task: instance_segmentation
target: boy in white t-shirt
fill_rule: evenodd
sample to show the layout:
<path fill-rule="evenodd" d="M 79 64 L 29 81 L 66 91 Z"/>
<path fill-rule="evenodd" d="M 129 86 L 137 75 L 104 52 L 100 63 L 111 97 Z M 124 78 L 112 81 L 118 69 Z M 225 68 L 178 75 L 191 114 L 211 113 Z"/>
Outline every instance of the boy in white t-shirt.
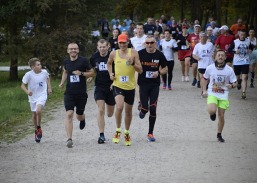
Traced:
<path fill-rule="evenodd" d="M 28 95 L 30 106 L 32 113 L 32 120 L 34 124 L 35 128 L 35 140 L 38 144 L 39 143 L 42 137 L 41 122 L 42 109 L 45 105 L 48 95 L 48 94 L 52 93 L 51 83 L 50 82 L 49 74 L 46 70 L 42 69 L 42 66 L 39 59 L 37 58 L 31 58 L 29 61 L 29 65 L 32 69 L 26 73 L 23 77 L 21 87 L 24 92 Z M 28 88 L 25 86 L 28 85 Z"/>
<path fill-rule="evenodd" d="M 208 100 L 207 98 L 208 110 L 209 114 L 212 121 L 215 121 L 216 117 L 216 112 L 218 109 L 218 123 L 217 138 L 219 142 L 225 142 L 225 140 L 223 139 L 221 134 L 224 126 L 225 121 L 224 119 L 225 111 L 229 108 L 228 93 L 228 89 L 237 87 L 237 82 L 236 84 L 237 79 L 235 74 L 232 68 L 225 63 L 226 58 L 226 54 L 224 50 L 218 50 L 216 54 L 215 61 L 215 63 L 210 65 L 207 67 L 202 79 L 203 89 L 203 96 L 207 97 L 206 85 L 207 87 L 207 80 L 209 80 L 210 81 L 208 87 Z"/>

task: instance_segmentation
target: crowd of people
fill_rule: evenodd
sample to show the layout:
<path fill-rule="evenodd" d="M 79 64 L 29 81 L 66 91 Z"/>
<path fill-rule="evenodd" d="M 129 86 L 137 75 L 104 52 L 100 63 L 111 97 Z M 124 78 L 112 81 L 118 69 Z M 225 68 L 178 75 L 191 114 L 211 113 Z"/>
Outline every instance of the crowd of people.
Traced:
<path fill-rule="evenodd" d="M 157 101 L 161 84 L 163 89 L 173 90 L 172 83 L 174 64 L 177 60 L 173 53 L 177 52 L 181 68 L 181 82 L 193 81 L 191 85 L 201 88 L 201 98 L 207 98 L 208 110 L 211 120 L 215 121 L 218 112 L 218 121 L 217 138 L 220 143 L 225 141 L 222 135 L 225 111 L 229 108 L 228 92 L 231 87 L 242 91 L 242 99 L 246 98 L 247 83 L 249 72 L 251 80 L 250 87 L 254 88 L 255 66 L 257 56 L 255 30 L 251 25 L 248 31 L 242 23 L 242 19 L 238 19 L 237 23 L 229 28 L 226 24 L 218 28 L 216 23 L 211 17 L 207 25 L 202 27 L 198 20 L 188 23 L 186 19 L 177 22 L 172 16 L 168 22 L 163 16 L 159 19 L 148 18 L 146 23 L 135 23 L 128 17 L 121 23 L 116 16 L 111 22 L 111 28 L 106 18 L 101 25 L 102 29 L 102 37 L 97 43 L 97 50 L 89 60 L 79 55 L 79 48 L 77 43 L 70 43 L 67 49 L 68 57 L 64 61 L 64 69 L 59 87 L 63 87 L 66 81 L 66 90 L 64 96 L 64 101 L 66 112 L 66 118 L 65 123 L 67 135 L 67 148 L 73 147 L 72 137 L 74 109 L 76 108 L 76 116 L 80 123 L 81 130 L 86 126 L 84 112 L 87 101 L 87 82 L 92 82 L 95 75 L 95 85 L 94 96 L 98 110 L 97 118 L 99 130 L 98 144 L 103 144 L 106 140 L 104 135 L 105 123 L 105 111 L 110 118 L 115 113 L 116 129 L 112 140 L 115 144 L 120 142 L 122 117 L 124 115 L 125 128 L 124 133 L 125 145 L 129 147 L 132 143 L 130 133 L 130 129 L 132 118 L 132 110 L 135 98 L 138 102 L 139 118 L 143 119 L 149 111 L 149 129 L 147 137 L 150 142 L 156 141 L 153 133 L 157 115 L 156 113 Z M 35 134 L 36 143 L 41 141 L 42 131 L 40 126 L 41 114 L 39 115 L 46 101 L 46 97 L 42 98 L 40 92 L 46 93 L 51 91 L 51 87 L 48 73 L 41 69 L 40 61 L 35 58 L 36 62 L 30 62 L 32 70 L 23 77 L 22 84 L 22 90 L 29 95 L 31 108 L 36 129 Z M 40 75 L 37 80 L 43 80 L 32 82 L 33 78 Z M 112 29 L 112 37 L 108 35 Z M 190 78 L 190 68 L 193 72 Z M 32 79 L 27 78 L 33 75 Z"/>

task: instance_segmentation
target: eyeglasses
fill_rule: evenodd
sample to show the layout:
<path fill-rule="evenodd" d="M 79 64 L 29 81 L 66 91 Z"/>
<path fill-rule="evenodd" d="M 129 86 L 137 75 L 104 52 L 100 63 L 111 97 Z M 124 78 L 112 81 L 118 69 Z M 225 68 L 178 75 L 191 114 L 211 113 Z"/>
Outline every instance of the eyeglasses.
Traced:
<path fill-rule="evenodd" d="M 154 44 L 156 42 L 145 42 L 145 44 Z"/>

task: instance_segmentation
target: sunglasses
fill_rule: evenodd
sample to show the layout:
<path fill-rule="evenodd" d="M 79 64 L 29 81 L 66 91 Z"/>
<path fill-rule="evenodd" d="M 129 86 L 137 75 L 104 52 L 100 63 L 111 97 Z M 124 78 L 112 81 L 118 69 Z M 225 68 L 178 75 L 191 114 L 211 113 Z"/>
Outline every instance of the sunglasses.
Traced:
<path fill-rule="evenodd" d="M 145 44 L 148 44 L 146 45 L 150 44 L 154 44 L 156 42 L 145 42 Z"/>

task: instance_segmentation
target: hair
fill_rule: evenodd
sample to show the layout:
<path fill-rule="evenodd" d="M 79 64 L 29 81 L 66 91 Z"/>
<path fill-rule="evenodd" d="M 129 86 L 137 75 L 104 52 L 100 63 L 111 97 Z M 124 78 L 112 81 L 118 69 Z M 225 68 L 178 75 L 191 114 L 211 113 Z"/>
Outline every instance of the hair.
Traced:
<path fill-rule="evenodd" d="M 216 52 L 216 53 L 220 52 L 224 52 L 226 56 L 226 51 L 222 49 L 218 49 Z"/>
<path fill-rule="evenodd" d="M 40 62 L 40 60 L 39 59 L 34 57 L 34 58 L 29 59 L 28 65 L 31 66 L 29 67 L 35 66 L 36 62 Z"/>
<path fill-rule="evenodd" d="M 172 32 L 168 29 L 167 29 L 163 31 L 165 32 L 163 33 L 168 32 L 169 32 L 170 35 L 171 33 Z"/>
<path fill-rule="evenodd" d="M 101 44 L 107 43 L 106 44 L 107 46 L 109 42 L 108 41 L 104 39 L 101 39 L 97 42 Z"/>
<path fill-rule="evenodd" d="M 144 24 L 140 22 L 135 25 L 139 26 L 144 26 Z"/>
<path fill-rule="evenodd" d="M 121 33 L 120 29 L 118 28 L 113 29 L 118 31 L 118 35 L 122 34 Z"/>

